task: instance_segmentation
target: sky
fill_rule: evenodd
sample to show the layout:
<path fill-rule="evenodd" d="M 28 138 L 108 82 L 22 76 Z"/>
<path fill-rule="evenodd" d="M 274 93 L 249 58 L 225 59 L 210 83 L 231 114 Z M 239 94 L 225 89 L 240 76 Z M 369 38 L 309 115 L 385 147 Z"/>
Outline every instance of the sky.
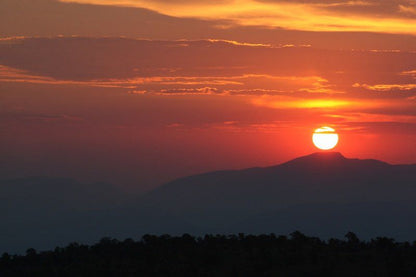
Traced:
<path fill-rule="evenodd" d="M 416 163 L 416 27 L 416 0 L 366 0 L 362 1 L 328 0 L 204 0 L 200 1 L 182 0 L 1 0 L 0 7 L 0 179 L 34 176 L 68 177 L 83 181 L 114 183 L 129 191 L 145 191 L 178 177 L 210 171 L 275 165 L 299 156 L 318 151 L 312 144 L 312 132 L 323 125 L 336 129 L 340 139 L 336 150 L 348 157 L 378 159 L 391 163 Z"/>

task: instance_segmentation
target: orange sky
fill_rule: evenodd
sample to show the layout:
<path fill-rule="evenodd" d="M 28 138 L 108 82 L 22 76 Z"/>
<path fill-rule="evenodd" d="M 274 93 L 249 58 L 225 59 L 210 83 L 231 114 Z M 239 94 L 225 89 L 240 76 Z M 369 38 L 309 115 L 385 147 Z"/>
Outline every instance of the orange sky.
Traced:
<path fill-rule="evenodd" d="M 349 157 L 373 158 L 395 163 L 416 163 L 416 31 L 416 2 L 408 0 L 388 1 L 332 1 L 328 0 L 300 1 L 234 1 L 230 0 L 218 1 L 135 1 L 87 0 L 67 1 L 39 0 L 5 0 L 0 3 L 0 150 L 0 176 L 4 178 L 39 175 L 71 177 L 82 180 L 111 182 L 139 190 L 145 190 L 176 177 L 212 170 L 271 165 L 315 151 L 311 138 L 313 130 L 324 125 L 333 126 L 341 136 L 336 150 Z"/>

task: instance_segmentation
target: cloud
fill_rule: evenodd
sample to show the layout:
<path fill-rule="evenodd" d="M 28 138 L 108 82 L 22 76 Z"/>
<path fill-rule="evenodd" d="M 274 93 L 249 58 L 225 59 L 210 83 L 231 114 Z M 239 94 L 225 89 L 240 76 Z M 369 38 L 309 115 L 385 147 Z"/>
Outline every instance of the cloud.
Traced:
<path fill-rule="evenodd" d="M 284 129 L 289 127 L 289 126 L 293 128 L 293 123 L 282 120 L 283 121 L 279 121 L 275 121 L 259 122 L 252 122 L 230 121 L 216 123 L 208 124 L 207 123 L 206 128 L 218 130 L 225 132 L 236 133 L 267 133 L 271 134 L 280 132 Z"/>
<path fill-rule="evenodd" d="M 33 75 L 46 76 L 56 79 L 81 81 L 103 79 L 128 79 L 137 77 L 172 76 L 234 76 L 248 74 L 308 76 L 315 75 L 329 81 L 326 85 L 331 85 L 332 79 L 342 77 L 347 82 L 350 75 L 360 71 L 359 76 L 367 78 L 370 73 L 376 77 L 381 76 L 382 71 L 391 74 L 388 79 L 413 67 L 416 59 L 416 53 L 383 51 L 375 52 L 371 51 L 325 50 L 309 47 L 283 47 L 265 45 L 257 46 L 244 42 L 218 40 L 178 41 L 161 41 L 115 38 L 60 37 L 62 38 L 31 38 L 12 40 L 8 40 L 11 44 L 0 44 L 0 64 L 29 72 Z M 357 79 L 356 83 L 364 83 L 369 81 Z M 398 80 L 388 80 L 393 84 Z M 386 79 L 383 75 L 380 81 Z M 278 86 L 272 89 L 279 90 Z"/>
<path fill-rule="evenodd" d="M 118 38 L 104 38 L 63 37 L 59 38 L 13 38 L 5 40 L 7 44 L 0 44 L 0 83 L 12 87 L 35 87 L 39 85 L 69 87 L 85 87 L 84 91 L 91 91 L 88 87 L 95 88 L 100 87 L 117 92 L 130 94 L 138 99 L 151 99 L 155 97 L 176 97 L 176 99 L 204 99 L 222 97 L 225 101 L 235 96 L 234 100 L 259 108 L 266 108 L 272 110 L 333 110 L 354 111 L 366 109 L 377 110 L 386 109 L 386 113 L 392 113 L 392 109 L 399 107 L 409 110 L 414 109 L 415 73 L 413 69 L 416 59 L 416 53 L 401 51 L 322 50 L 311 47 L 278 47 L 274 45 L 253 45 L 249 43 L 221 40 L 202 40 L 160 41 Z M 389 91 L 394 93 L 383 93 Z"/>
<path fill-rule="evenodd" d="M 401 75 L 408 76 L 410 76 L 416 79 L 416 70 L 412 70 L 408 71 L 405 71 L 401 72 Z"/>
<path fill-rule="evenodd" d="M 354 113 L 332 114 L 325 115 L 330 119 L 327 119 L 337 125 L 337 129 L 346 132 L 370 134 L 380 133 L 397 134 L 403 135 L 408 134 L 416 134 L 416 115 L 404 115 L 398 114 L 394 115 L 379 113 L 357 112 L 352 112 Z"/>
<path fill-rule="evenodd" d="M 166 1 L 128 0 L 123 2 L 112 0 L 60 0 L 64 2 L 88 3 L 97 5 L 126 6 L 143 8 L 174 17 L 191 18 L 198 18 L 206 20 L 225 20 L 220 26 L 231 27 L 239 25 L 278 27 L 286 29 L 312 31 L 359 31 L 416 34 L 413 27 L 416 22 L 416 16 L 412 13 L 415 6 L 414 2 L 408 0 L 394 1 L 377 1 L 373 0 L 361 1 L 260 1 L 251 0 L 198 2 L 192 1 Z M 378 20 L 382 17 L 383 21 Z"/>
<path fill-rule="evenodd" d="M 255 43 L 240 42 L 231 40 L 215 39 L 208 39 L 207 41 L 215 43 L 220 42 L 227 44 L 231 44 L 241 46 L 260 47 L 272 47 L 272 45 L 271 44 Z M 284 45 L 280 47 L 289 47 L 289 45 Z M 295 45 L 290 45 L 291 47 L 295 47 Z"/>
<path fill-rule="evenodd" d="M 171 5 L 169 11 L 162 7 L 156 8 L 156 12 L 145 8 L 113 6 L 123 3 L 130 6 L 140 5 L 140 1 L 130 0 L 108 2 L 104 1 L 95 1 L 104 5 L 80 4 L 72 2 L 60 2 L 53 0 L 1 0 L 0 5 L 0 33 L 2 37 L 23 36 L 34 36 L 49 37 L 54 36 L 123 37 L 159 40 L 200 39 L 222 39 L 254 44 L 292 45 L 310 45 L 321 48 L 340 49 L 380 49 L 393 49 L 414 50 L 416 46 L 416 37 L 411 35 L 396 35 L 404 33 L 413 34 L 412 29 L 413 24 L 405 13 L 398 13 L 392 8 L 393 15 L 381 14 L 382 19 L 370 17 L 381 13 L 375 9 L 378 5 L 373 5 L 369 11 L 374 10 L 373 15 L 342 14 L 338 11 L 327 11 L 328 8 L 316 6 L 319 2 L 314 4 L 289 1 L 272 3 L 263 3 L 251 1 L 251 7 L 239 1 L 141 1 L 149 5 Z M 210 18 L 203 18 L 197 14 L 207 6 L 216 5 L 228 7 L 218 10 L 228 13 L 235 13 L 236 20 L 220 18 L 215 8 L 207 11 L 212 14 Z M 188 11 L 192 17 L 167 16 L 168 12 Z M 350 30 L 359 31 L 371 31 L 371 33 L 344 32 Z M 291 14 L 289 16 L 279 16 L 274 13 L 279 12 Z M 183 6 L 189 7 L 185 10 L 178 8 Z M 84 3 L 94 3 L 94 1 L 84 1 Z M 234 8 L 238 6 L 246 9 Z"/>
<path fill-rule="evenodd" d="M 415 2 L 411 0 L 326 0 L 314 0 L 310 1 L 306 0 L 296 0 L 292 1 L 288 0 L 259 0 L 259 2 L 278 3 L 292 3 L 307 4 L 319 8 L 323 12 L 331 12 L 339 15 L 354 16 L 367 16 L 375 18 L 384 18 L 382 19 L 391 18 L 415 18 L 415 14 L 413 12 L 416 6 Z"/>
<path fill-rule="evenodd" d="M 399 11 L 403 13 L 407 14 L 414 17 L 415 15 L 416 17 L 416 3 L 412 3 L 411 6 L 401 5 L 399 5 Z"/>
<path fill-rule="evenodd" d="M 0 65 L 0 82 L 11 83 L 26 83 L 35 84 L 58 85 L 73 85 L 86 86 L 97 87 L 120 88 L 128 88 L 132 89 L 136 87 L 128 84 L 130 83 L 121 81 L 97 80 L 85 81 L 65 80 L 61 80 L 49 77 L 30 74 L 30 73 L 26 71 L 8 67 L 6 66 Z"/>
<path fill-rule="evenodd" d="M 355 83 L 353 86 L 355 88 L 363 88 L 368 90 L 384 92 L 382 91 L 392 91 L 396 90 L 401 91 L 412 91 L 416 89 L 416 84 L 380 84 L 372 85 Z"/>
<path fill-rule="evenodd" d="M 382 114 L 372 113 L 357 112 L 353 113 L 337 114 L 332 114 L 326 115 L 332 118 L 336 118 L 347 122 L 361 122 L 364 120 L 367 122 L 392 122 L 411 123 L 415 123 L 416 125 L 416 115 L 396 115 Z"/>
<path fill-rule="evenodd" d="M 219 40 L 214 39 L 194 41 L 185 40 L 175 41 L 160 41 L 114 38 L 59 37 L 61 38 L 36 38 L 18 39 L 6 38 L 7 44 L 0 44 L 0 64 L 33 72 L 33 73 L 62 79 L 79 80 L 103 78 L 127 78 L 137 76 L 185 75 L 202 73 L 202 75 L 224 73 L 229 75 L 231 71 L 242 73 L 266 59 L 263 52 L 273 48 L 276 54 L 284 49 L 264 44 L 254 44 L 243 42 Z M 224 60 L 224 54 L 233 58 Z"/>
<path fill-rule="evenodd" d="M 327 80 L 317 76 L 279 76 L 252 74 L 225 77 L 219 76 L 215 77 L 185 76 L 167 76 L 139 77 L 127 79 L 108 79 L 83 81 L 65 80 L 53 79 L 55 78 L 32 75 L 28 72 L 7 67 L 0 65 L 0 82 L 40 84 L 53 85 L 65 85 L 129 89 L 127 93 L 141 95 L 145 94 L 168 95 L 172 96 L 187 95 L 245 95 L 249 96 L 258 95 L 270 95 L 316 93 L 331 93 L 331 89 L 327 86 Z M 279 90 L 270 89 L 270 87 L 279 87 Z"/>
<path fill-rule="evenodd" d="M 156 92 L 156 94 L 163 95 L 210 95 L 215 94 L 219 95 L 220 94 L 224 94 L 224 92 L 220 92 L 217 88 L 205 87 L 201 87 L 203 88 L 186 88 L 166 89 L 162 89 L 158 92 Z"/>
<path fill-rule="evenodd" d="M 163 76 L 141 77 L 122 79 L 97 79 L 81 81 L 60 79 L 44 76 L 34 75 L 27 71 L 21 70 L 0 65 L 0 82 L 11 83 L 23 83 L 53 85 L 65 85 L 129 89 L 127 92 L 131 94 L 184 95 L 210 95 L 214 94 L 219 95 L 266 95 L 293 94 L 297 93 L 301 94 L 308 93 L 331 93 L 332 91 L 326 79 L 318 76 L 280 76 L 261 74 L 247 74 L 231 76 Z M 273 89 L 276 87 L 280 89 Z"/>

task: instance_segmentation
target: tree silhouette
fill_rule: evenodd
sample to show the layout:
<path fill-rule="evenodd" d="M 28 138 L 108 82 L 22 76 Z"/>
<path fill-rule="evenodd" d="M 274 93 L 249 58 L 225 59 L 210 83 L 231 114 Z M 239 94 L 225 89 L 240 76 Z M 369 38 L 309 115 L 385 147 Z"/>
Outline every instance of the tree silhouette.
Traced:
<path fill-rule="evenodd" d="M 107 237 L 92 246 L 85 245 L 74 242 L 65 247 L 58 247 L 51 251 L 38 252 L 30 247 L 24 255 L 11 255 L 4 253 L 0 259 L 0 276 L 147 276 L 151 277 L 188 276 L 310 276 L 416 276 L 416 243 L 397 243 L 392 238 L 378 237 L 368 242 L 360 241 L 354 233 L 350 232 L 345 235 L 346 240 L 332 239 L 324 242 L 318 238 L 308 236 L 296 230 L 290 236 L 262 235 L 207 235 L 203 237 L 194 237 L 188 234 L 177 236 L 164 235 L 160 236 L 146 235 L 139 241 L 128 239 L 121 241 Z"/>

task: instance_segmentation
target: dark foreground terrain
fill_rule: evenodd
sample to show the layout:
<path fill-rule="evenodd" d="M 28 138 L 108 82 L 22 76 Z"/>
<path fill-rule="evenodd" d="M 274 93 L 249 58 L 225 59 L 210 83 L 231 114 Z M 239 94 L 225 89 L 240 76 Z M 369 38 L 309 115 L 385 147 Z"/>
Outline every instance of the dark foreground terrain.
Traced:
<path fill-rule="evenodd" d="M 354 233 L 348 233 L 344 240 L 332 239 L 324 241 L 314 237 L 308 237 L 299 232 L 293 232 L 290 237 L 270 235 L 208 235 L 198 238 L 187 235 L 178 237 L 145 235 L 140 241 L 127 240 L 121 241 L 105 238 L 95 245 L 90 246 L 71 243 L 67 247 L 38 253 L 35 249 L 28 249 L 25 255 L 15 255 L 3 254 L 0 260 L 0 276 L 164 276 L 331 276 L 416 276 L 416 243 L 398 243 L 391 239 L 382 236 L 365 242 L 359 240 Z"/>

